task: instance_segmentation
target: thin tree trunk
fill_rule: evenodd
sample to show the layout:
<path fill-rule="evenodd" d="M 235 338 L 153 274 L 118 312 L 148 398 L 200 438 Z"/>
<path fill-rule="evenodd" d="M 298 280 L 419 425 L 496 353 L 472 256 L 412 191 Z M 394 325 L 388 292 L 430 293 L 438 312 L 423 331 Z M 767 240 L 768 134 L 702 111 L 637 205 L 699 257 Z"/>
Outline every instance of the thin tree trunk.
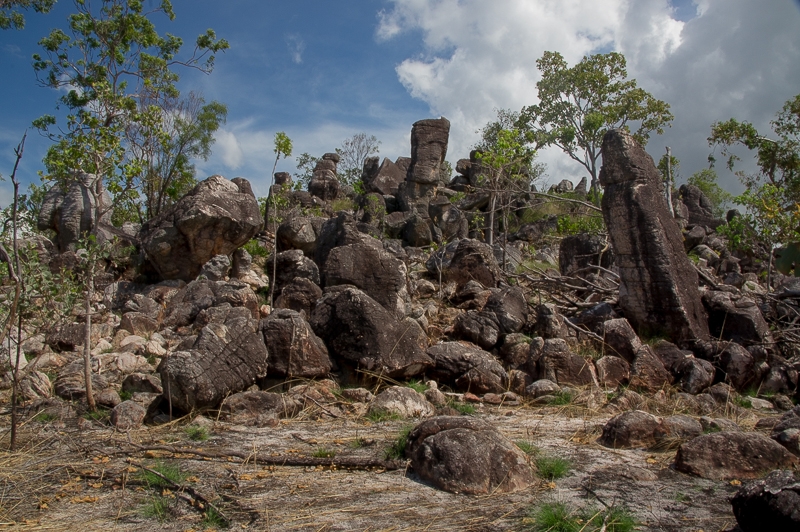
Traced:
<path fill-rule="evenodd" d="M 84 362 L 84 373 L 87 403 L 88 408 L 90 412 L 96 411 L 96 406 L 93 394 L 92 379 L 91 354 L 91 337 L 92 315 L 91 302 L 94 291 L 94 272 L 95 266 L 92 258 L 88 257 L 90 262 L 87 266 L 87 281 L 85 304 L 84 350 L 83 354 Z"/>
<path fill-rule="evenodd" d="M 18 422 L 18 398 L 20 377 L 19 373 L 22 355 L 21 344 L 22 316 L 17 316 L 17 335 L 16 362 L 13 370 L 12 385 L 11 422 L 10 445 L 10 451 L 16 450 L 16 445 Z M 10 344 L 9 346 L 9 356 L 10 354 Z"/>
<path fill-rule="evenodd" d="M 488 227 L 488 231 L 487 242 L 490 246 L 493 245 L 494 229 L 495 207 L 496 199 L 496 195 L 492 192 L 490 199 L 489 222 Z"/>
<path fill-rule="evenodd" d="M 667 200 L 670 214 L 675 218 L 675 212 L 672 199 L 672 186 L 671 163 L 671 148 L 666 146 L 667 162 L 666 191 Z"/>

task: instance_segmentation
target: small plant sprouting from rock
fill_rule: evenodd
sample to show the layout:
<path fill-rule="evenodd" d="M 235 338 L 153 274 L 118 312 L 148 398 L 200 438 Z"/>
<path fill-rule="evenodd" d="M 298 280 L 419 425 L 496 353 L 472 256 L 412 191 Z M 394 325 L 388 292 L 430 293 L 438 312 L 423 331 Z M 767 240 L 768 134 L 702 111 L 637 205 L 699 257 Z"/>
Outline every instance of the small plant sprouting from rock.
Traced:
<path fill-rule="evenodd" d="M 552 481 L 562 478 L 568 474 L 571 468 L 571 464 L 568 460 L 558 457 L 543 455 L 536 457 L 535 462 L 539 476 L 547 480 Z"/>
<path fill-rule="evenodd" d="M 420 393 L 424 393 L 428 388 L 426 384 L 421 381 L 413 379 L 406 383 L 406 386 Z"/>
<path fill-rule="evenodd" d="M 448 406 L 453 409 L 464 415 L 472 415 L 476 412 L 474 405 L 468 403 L 464 403 L 454 400 L 448 401 Z"/>
<path fill-rule="evenodd" d="M 636 526 L 636 521 L 627 509 L 619 507 L 612 507 L 599 510 L 591 508 L 578 509 L 562 502 L 548 502 L 539 505 L 530 510 L 524 522 L 528 531 L 535 532 L 598 532 L 602 530 L 608 532 L 632 532 Z"/>
<path fill-rule="evenodd" d="M 205 427 L 193 425 L 185 427 L 184 431 L 186 435 L 190 440 L 195 441 L 207 441 L 210 435 L 208 429 Z"/>
<path fill-rule="evenodd" d="M 313 452 L 312 457 L 317 458 L 334 458 L 336 454 L 334 450 L 322 447 L 317 449 Z"/>
<path fill-rule="evenodd" d="M 388 460 L 395 460 L 404 458 L 406 446 L 408 441 L 408 437 L 414 426 L 408 425 L 402 428 L 397 438 L 385 452 L 385 458 Z"/>

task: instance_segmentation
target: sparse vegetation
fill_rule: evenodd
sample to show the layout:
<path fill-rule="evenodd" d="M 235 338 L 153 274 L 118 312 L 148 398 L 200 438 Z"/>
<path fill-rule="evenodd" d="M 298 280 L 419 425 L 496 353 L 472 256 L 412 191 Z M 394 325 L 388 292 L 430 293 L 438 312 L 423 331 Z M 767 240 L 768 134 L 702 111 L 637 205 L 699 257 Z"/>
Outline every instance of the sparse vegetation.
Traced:
<path fill-rule="evenodd" d="M 406 386 L 420 393 L 424 393 L 428 388 L 428 386 L 420 380 L 412 379 L 406 383 Z"/>
<path fill-rule="evenodd" d="M 317 449 L 312 453 L 312 457 L 319 458 L 334 458 L 336 454 L 336 451 L 323 447 Z"/>
<path fill-rule="evenodd" d="M 38 412 L 33 418 L 33 420 L 38 422 L 45 423 L 53 421 L 59 418 L 56 415 L 48 412 Z"/>
<path fill-rule="evenodd" d="M 169 516 L 169 508 L 171 503 L 171 499 L 167 497 L 159 495 L 153 495 L 142 509 L 142 513 L 145 517 L 155 519 L 162 523 L 168 520 Z"/>
<path fill-rule="evenodd" d="M 191 425 L 184 428 L 184 431 L 188 438 L 193 441 L 204 441 L 208 440 L 209 436 L 209 430 L 205 427 L 195 425 Z"/>
<path fill-rule="evenodd" d="M 180 468 L 179 464 L 167 463 L 159 460 L 150 465 L 147 469 L 142 469 L 138 475 L 138 479 L 152 488 L 167 488 L 172 486 L 172 484 L 181 484 L 188 478 L 188 474 Z"/>
<path fill-rule="evenodd" d="M 571 404 L 574 398 L 573 392 L 568 391 L 560 391 L 554 394 L 553 393 L 553 398 L 548 401 L 548 404 L 552 406 L 563 406 Z"/>
<path fill-rule="evenodd" d="M 453 409 L 464 415 L 473 415 L 476 411 L 475 406 L 469 403 L 460 402 L 454 399 L 448 400 L 448 406 Z"/>
<path fill-rule="evenodd" d="M 539 475 L 539 476 L 550 481 L 562 478 L 568 474 L 571 469 L 571 462 L 565 459 L 546 455 L 536 457 L 535 462 Z"/>
<path fill-rule="evenodd" d="M 366 417 L 370 421 L 376 423 L 388 421 L 395 421 L 401 419 L 400 415 L 396 413 L 381 409 L 374 409 L 369 411 Z"/>
<path fill-rule="evenodd" d="M 209 507 L 203 514 L 202 523 L 204 527 L 209 528 L 227 528 L 228 524 L 226 520 L 213 508 Z"/>
<path fill-rule="evenodd" d="M 516 440 L 514 443 L 519 449 L 527 455 L 532 456 L 536 456 L 541 452 L 539 448 L 530 442 L 526 440 Z"/>
<path fill-rule="evenodd" d="M 414 426 L 408 425 L 402 428 L 397 438 L 385 452 L 385 458 L 388 460 L 397 459 L 401 459 L 404 457 L 409 435 Z"/>
<path fill-rule="evenodd" d="M 620 507 L 613 507 L 600 510 L 589 508 L 579 509 L 562 502 L 547 502 L 534 507 L 528 514 L 527 530 L 534 532 L 598 532 L 602 530 L 609 532 L 629 532 L 635 529 L 636 523 L 629 511 Z"/>

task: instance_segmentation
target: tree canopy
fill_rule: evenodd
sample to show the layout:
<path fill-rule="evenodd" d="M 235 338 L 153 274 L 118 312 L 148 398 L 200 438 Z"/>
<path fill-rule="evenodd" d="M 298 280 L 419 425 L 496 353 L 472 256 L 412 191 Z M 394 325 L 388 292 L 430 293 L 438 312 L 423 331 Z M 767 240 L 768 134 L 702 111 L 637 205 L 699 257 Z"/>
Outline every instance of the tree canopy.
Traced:
<path fill-rule="evenodd" d="M 746 191 L 735 200 L 745 207 L 753 225 L 759 228 L 760 237 L 770 245 L 800 241 L 800 94 L 786 102 L 771 124 L 774 136 L 770 137 L 759 132 L 751 123 L 734 119 L 715 123 L 711 127 L 711 135 L 708 140 L 710 146 L 719 147 L 729 169 L 735 171 L 746 187 Z M 736 146 L 744 147 L 751 151 L 755 151 L 756 161 L 759 171 L 753 174 L 735 170 L 736 163 L 742 159 L 733 151 Z M 712 154 L 709 158 L 713 165 L 715 159 Z"/>
<path fill-rule="evenodd" d="M 623 128 L 630 131 L 634 124 L 633 137 L 644 146 L 652 132 L 661 134 L 673 119 L 669 105 L 637 86 L 636 79 L 627 79 L 626 60 L 622 54 L 614 52 L 584 57 L 579 63 L 570 68 L 560 53 L 547 51 L 536 63 L 542 77 L 537 86 L 539 103 L 523 109 L 520 118 L 526 132 L 537 149 L 543 146 L 557 146 L 587 170 L 592 180 L 592 187 L 597 187 L 598 169 L 597 165 L 603 136 L 611 128 Z"/>
<path fill-rule="evenodd" d="M 48 13 L 51 9 L 57 0 L 0 0 L 0 29 L 4 30 L 11 29 L 23 29 L 25 25 L 25 19 L 23 14 L 20 10 L 32 10 L 38 13 Z"/>

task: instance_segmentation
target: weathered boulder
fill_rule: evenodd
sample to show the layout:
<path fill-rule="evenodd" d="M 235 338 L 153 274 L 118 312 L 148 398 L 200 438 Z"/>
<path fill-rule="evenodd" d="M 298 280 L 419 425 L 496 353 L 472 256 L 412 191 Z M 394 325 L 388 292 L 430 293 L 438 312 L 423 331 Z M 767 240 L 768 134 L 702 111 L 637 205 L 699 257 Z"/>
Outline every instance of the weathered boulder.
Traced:
<path fill-rule="evenodd" d="M 547 379 L 541 379 L 532 383 L 525 388 L 525 394 L 535 399 L 536 398 L 544 396 L 557 394 L 561 392 L 561 387 L 556 383 Z"/>
<path fill-rule="evenodd" d="M 634 410 L 619 414 L 610 420 L 604 425 L 602 435 L 598 440 L 601 445 L 613 448 L 653 447 L 657 442 L 656 433 L 662 425 L 662 420 L 654 415 L 638 410 Z"/>
<path fill-rule="evenodd" d="M 393 386 L 383 391 L 376 396 L 370 405 L 368 412 L 373 413 L 386 413 L 398 415 L 403 418 L 424 417 L 432 416 L 435 412 L 435 408 L 426 398 L 426 396 L 408 387 Z"/>
<path fill-rule="evenodd" d="M 143 406 L 132 400 L 127 400 L 118 404 L 111 409 L 110 420 L 111 424 L 119 430 L 126 431 L 142 427 L 147 411 Z"/>
<path fill-rule="evenodd" d="M 706 226 L 715 229 L 719 226 L 725 223 L 722 219 L 715 217 L 713 213 L 713 205 L 706 195 L 695 185 L 684 184 L 679 187 L 680 200 L 688 208 L 688 221 L 689 225 Z"/>
<path fill-rule="evenodd" d="M 163 389 L 159 376 L 154 374 L 137 373 L 133 373 L 126 376 L 126 377 L 121 384 L 121 390 L 130 394 L 141 393 L 150 393 L 163 394 Z"/>
<path fill-rule="evenodd" d="M 630 380 L 630 365 L 625 359 L 614 356 L 605 356 L 594 362 L 596 367 L 598 381 L 601 387 L 608 388 L 615 388 L 621 385 L 629 384 Z"/>
<path fill-rule="evenodd" d="M 327 288 L 311 315 L 310 323 L 315 333 L 324 340 L 332 357 L 377 373 L 382 373 L 394 378 L 402 377 L 406 378 L 421 374 L 433 363 L 421 346 L 427 343 L 424 332 L 412 319 L 400 321 L 376 301 L 357 288 L 345 285 Z"/>
<path fill-rule="evenodd" d="M 445 491 L 478 495 L 483 494 L 511 492 L 526 488 L 534 482 L 535 476 L 524 454 L 495 428 L 480 419 L 461 416 L 434 418 L 421 423 L 409 434 L 406 453 L 411 459 L 411 466 L 422 479 Z"/>
<path fill-rule="evenodd" d="M 772 428 L 771 437 L 793 454 L 800 457 L 800 406 L 795 406 L 793 409 L 785 413 L 777 424 Z"/>
<path fill-rule="evenodd" d="M 247 391 L 234 394 L 226 398 L 220 407 L 220 420 L 247 426 L 263 427 L 275 424 L 277 420 L 294 416 L 302 410 L 302 405 L 287 394 L 281 394 L 262 391 Z"/>
<path fill-rule="evenodd" d="M 704 340 L 708 337 L 707 318 L 700 299 L 697 273 L 685 252 L 679 228 L 668 211 L 662 191 L 662 178 L 652 159 L 633 138 L 630 134 L 620 130 L 612 130 L 605 134 L 602 147 L 603 165 L 600 174 L 600 182 L 605 188 L 602 203 L 604 217 L 619 269 L 620 281 L 619 305 L 632 325 L 640 331 L 664 332 L 675 342 L 690 342 L 697 339 Z"/>
<path fill-rule="evenodd" d="M 498 343 L 500 336 L 500 325 L 494 313 L 488 312 L 483 312 L 469 311 L 458 315 L 454 324 L 453 333 L 456 338 L 465 340 L 478 345 L 484 349 L 491 349 Z"/>
<path fill-rule="evenodd" d="M 332 249 L 337 247 L 360 243 L 364 243 L 379 249 L 383 249 L 380 241 L 368 234 L 373 228 L 367 224 L 358 223 L 351 214 L 341 212 L 334 218 L 330 218 L 321 226 L 314 255 L 314 262 L 323 269 Z"/>
<path fill-rule="evenodd" d="M 209 309 L 227 304 L 232 307 L 241 307 L 245 309 L 255 318 L 259 317 L 258 302 L 258 297 L 247 284 L 237 280 L 232 280 L 225 282 L 216 282 L 205 280 L 195 280 L 183 287 L 170 299 L 165 311 L 165 315 L 162 326 L 179 327 L 191 325 L 197 320 L 199 316 Z"/>
<path fill-rule="evenodd" d="M 538 343 L 531 342 L 531 362 L 535 362 L 538 369 L 537 373 L 540 378 L 548 379 L 561 385 L 567 384 L 580 386 L 595 383 L 594 366 L 591 360 L 572 353 L 564 339 L 546 339 L 538 350 Z"/>
<path fill-rule="evenodd" d="M 735 517 L 742 532 L 781 531 L 793 531 L 800 530 L 800 477 L 787 470 L 776 470 L 763 479 L 747 483 L 730 500 Z"/>
<path fill-rule="evenodd" d="M 602 335 L 605 345 L 605 353 L 620 357 L 631 363 L 635 360 L 636 353 L 644 346 L 626 318 L 617 318 L 603 322 L 603 331 Z"/>
<path fill-rule="evenodd" d="M 698 394 L 713 384 L 715 375 L 715 368 L 710 362 L 690 356 L 687 356 L 676 365 L 673 372 L 676 377 L 677 384 L 686 392 L 692 394 Z"/>
<path fill-rule="evenodd" d="M 172 406 L 186 412 L 217 407 L 226 396 L 244 390 L 266 375 L 268 366 L 267 362 L 268 353 L 259 329 L 259 323 L 246 308 L 229 308 L 223 322 L 213 322 L 203 327 L 198 336 L 183 350 L 173 352 L 163 359 L 159 368 L 165 399 L 171 402 Z"/>
<path fill-rule="evenodd" d="M 318 235 L 321 229 L 325 219 L 317 217 L 305 217 L 298 216 L 292 217 L 279 225 L 277 232 L 277 245 L 279 251 L 284 251 L 292 249 L 299 249 L 308 257 L 313 258 L 316 248 Z"/>
<path fill-rule="evenodd" d="M 228 275 L 231 267 L 231 259 L 226 255 L 215 255 L 202 266 L 199 276 L 200 275 L 209 280 L 216 281 L 224 281 Z"/>
<path fill-rule="evenodd" d="M 747 479 L 757 478 L 767 471 L 783 467 L 789 467 L 795 464 L 796 460 L 784 447 L 762 434 L 750 432 L 719 432 L 700 436 L 681 445 L 678 450 L 675 463 L 675 470 L 714 480 Z"/>
<path fill-rule="evenodd" d="M 451 259 L 444 269 L 444 276 L 445 280 L 454 282 L 461 286 L 465 285 L 468 281 L 473 280 L 481 283 L 484 287 L 491 288 L 497 287 L 503 276 L 495 258 L 492 247 L 487 244 L 471 239 L 462 239 L 458 243 Z"/>
<path fill-rule="evenodd" d="M 248 181 L 239 177 L 230 181 L 216 174 L 201 182 L 171 207 L 142 226 L 139 237 L 146 258 L 163 279 L 181 279 L 188 282 L 197 277 L 203 265 L 216 255 L 229 255 L 256 235 L 263 225 L 259 206 Z"/>
<path fill-rule="evenodd" d="M 37 221 L 38 230 L 53 230 L 57 234 L 53 241 L 60 252 L 75 251 L 82 235 L 89 233 L 97 226 L 106 227 L 111 227 L 111 213 L 109 209 L 111 202 L 111 197 L 105 190 L 98 196 L 95 186 L 97 175 L 82 173 L 64 190 L 57 186 L 53 186 L 44 197 Z M 98 235 L 101 241 L 106 240 L 110 235 L 101 230 Z M 98 222 L 96 215 L 100 212 L 104 213 Z"/>
<path fill-rule="evenodd" d="M 644 345 L 637 351 L 631 367 L 631 386 L 654 392 L 672 384 L 673 378 L 669 371 L 667 371 L 660 359 L 654 354 L 651 346 Z"/>
<path fill-rule="evenodd" d="M 284 308 L 294 310 L 298 312 L 304 312 L 308 318 L 316 306 L 317 301 L 322 297 L 323 293 L 321 288 L 311 280 L 307 278 L 296 277 L 288 284 L 284 285 L 280 293 L 274 301 L 275 308 Z"/>
<path fill-rule="evenodd" d="M 461 390 L 478 394 L 489 393 L 502 393 L 507 389 L 508 377 L 501 364 L 492 354 L 466 342 L 443 342 L 428 348 L 427 353 L 434 362 L 434 366 L 429 372 L 437 381 L 455 384 Z"/>
<path fill-rule="evenodd" d="M 559 270 L 562 275 L 570 275 L 579 270 L 592 266 L 600 266 L 608 268 L 613 260 L 613 256 L 609 247 L 600 236 L 582 233 L 563 238 L 559 246 Z M 589 272 L 580 272 L 580 277 L 586 277 Z"/>
<path fill-rule="evenodd" d="M 259 323 L 269 355 L 268 372 L 269 377 L 306 378 L 318 378 L 323 377 L 331 371 L 332 366 L 325 343 L 315 334 L 305 319 L 297 311 L 285 309 L 277 309 Z"/>
<path fill-rule="evenodd" d="M 406 171 L 402 169 L 396 164 L 385 157 L 379 168 L 377 165 L 378 157 L 370 158 L 374 160 L 374 171 L 368 171 L 368 161 L 365 161 L 365 170 L 362 176 L 365 186 L 366 192 L 374 192 L 383 195 L 393 195 L 397 194 L 400 184 L 404 182 L 406 178 Z"/>
<path fill-rule="evenodd" d="M 312 195 L 317 197 L 325 201 L 335 200 L 339 195 L 340 184 L 337 175 L 337 165 L 339 161 L 339 155 L 335 153 L 325 153 L 317 163 L 313 172 L 312 177 L 308 185 L 308 192 Z"/>
<path fill-rule="evenodd" d="M 412 125 L 411 140 L 411 160 L 406 179 L 411 182 L 428 185 L 444 185 L 447 183 L 442 181 L 440 169 L 445 159 L 447 151 L 450 126 L 449 121 L 445 118 L 420 120 Z"/>
<path fill-rule="evenodd" d="M 272 260 L 268 260 L 265 265 L 265 272 L 271 279 L 275 270 L 276 273 L 274 291 L 275 296 L 280 295 L 284 287 L 296 278 L 304 278 L 308 279 L 317 285 L 321 284 L 320 272 L 316 263 L 305 255 L 299 250 L 295 249 L 278 253 Z"/>
<path fill-rule="evenodd" d="M 708 320 L 710 332 L 713 338 L 732 341 L 745 346 L 756 344 L 760 345 L 773 343 L 769 328 L 756 302 L 747 297 L 734 298 L 730 293 L 718 291 L 708 291 L 703 294 L 702 300 L 708 312 Z"/>
<path fill-rule="evenodd" d="M 346 284 L 356 286 L 399 318 L 406 316 L 410 309 L 410 297 L 407 286 L 407 268 L 405 263 L 377 246 L 364 243 L 358 243 L 332 248 L 323 267 L 324 284 L 326 287 Z"/>
<path fill-rule="evenodd" d="M 459 208 L 452 204 L 448 198 L 444 197 L 437 197 L 430 201 L 428 212 L 431 220 L 434 225 L 439 231 L 437 242 L 445 241 L 450 243 L 456 239 L 466 238 L 469 231 L 468 222 L 466 218 Z"/>

